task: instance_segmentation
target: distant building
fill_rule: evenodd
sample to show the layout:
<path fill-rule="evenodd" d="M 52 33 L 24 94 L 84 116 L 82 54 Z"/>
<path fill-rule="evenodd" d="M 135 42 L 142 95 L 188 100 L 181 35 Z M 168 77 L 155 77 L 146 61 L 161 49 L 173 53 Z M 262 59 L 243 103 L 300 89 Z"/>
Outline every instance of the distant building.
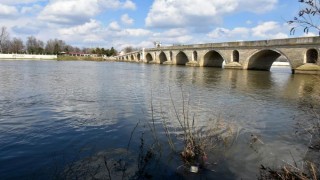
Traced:
<path fill-rule="evenodd" d="M 81 52 L 67 52 L 69 53 L 65 53 L 65 55 L 71 56 L 75 56 L 90 57 L 98 57 L 98 54 L 89 54 Z"/>

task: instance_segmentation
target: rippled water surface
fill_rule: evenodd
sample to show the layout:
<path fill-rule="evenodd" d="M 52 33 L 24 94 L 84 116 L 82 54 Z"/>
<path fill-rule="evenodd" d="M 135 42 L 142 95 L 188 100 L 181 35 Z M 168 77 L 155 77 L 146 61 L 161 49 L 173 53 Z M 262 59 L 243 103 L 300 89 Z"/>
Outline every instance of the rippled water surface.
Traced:
<path fill-rule="evenodd" d="M 0 179 L 41 179 L 65 177 L 69 178 L 90 177 L 82 173 L 86 166 L 91 166 L 94 158 L 102 157 L 126 157 L 129 162 L 127 166 L 128 170 L 136 163 L 141 149 L 142 139 L 145 146 L 153 144 L 152 130 L 155 126 L 156 133 L 162 144 L 162 148 L 156 152 L 164 151 L 158 161 L 152 165 L 156 170 L 149 170 L 150 176 L 156 179 L 165 177 L 180 178 L 204 178 L 245 179 L 257 177 L 260 164 L 276 164 L 291 158 L 290 153 L 301 158 L 306 146 L 295 135 L 295 123 L 311 116 L 303 109 L 308 104 L 316 103 L 313 97 L 319 90 L 319 79 L 310 75 L 292 75 L 288 69 L 274 68 L 270 72 L 232 70 L 209 68 L 201 68 L 124 63 L 98 62 L 17 61 L 0 61 Z M 211 171 L 195 174 L 181 173 L 179 168 L 183 163 L 178 154 L 170 153 L 162 120 L 163 116 L 167 117 L 171 128 L 179 127 L 175 117 L 175 109 L 180 113 L 183 109 L 182 103 L 197 123 L 204 125 L 211 119 L 220 118 L 228 124 L 233 124 L 237 138 L 233 145 L 219 154 L 216 152 L 208 153 Z M 251 135 L 259 137 L 263 143 L 252 148 Z M 106 180 L 110 176 L 95 176 Z M 74 171 L 67 176 L 68 167 Z M 85 165 L 80 169 L 79 164 Z M 93 174 L 101 172 L 89 172 Z"/>

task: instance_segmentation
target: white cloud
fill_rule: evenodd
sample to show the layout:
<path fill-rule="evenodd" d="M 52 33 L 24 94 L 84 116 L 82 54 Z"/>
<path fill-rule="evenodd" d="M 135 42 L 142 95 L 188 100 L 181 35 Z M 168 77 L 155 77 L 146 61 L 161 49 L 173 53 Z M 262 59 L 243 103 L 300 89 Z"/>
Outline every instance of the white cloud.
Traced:
<path fill-rule="evenodd" d="M 278 0 L 244 0 L 240 0 L 240 2 L 239 4 L 243 10 L 260 14 L 260 13 L 264 13 L 274 9 L 278 2 Z"/>
<path fill-rule="evenodd" d="M 10 17 L 14 17 L 18 15 L 18 11 L 16 7 L 12 6 L 5 5 L 0 3 L 0 18 L 2 17 L 6 17 L 6 18 Z"/>
<path fill-rule="evenodd" d="M 68 43 L 72 45 L 85 46 L 90 47 L 96 45 L 107 47 L 113 46 L 118 48 L 130 45 L 136 47 L 153 47 L 153 41 L 160 41 L 163 45 L 182 44 L 195 44 L 213 42 L 220 42 L 244 40 L 270 39 L 275 38 L 287 38 L 290 30 L 286 25 L 273 21 L 263 22 L 256 24 L 255 19 L 259 19 L 264 20 L 265 18 L 261 13 L 272 10 L 278 2 L 278 0 L 257 0 L 253 1 L 241 0 L 226 0 L 222 1 L 214 0 L 154 0 L 152 6 L 145 20 L 147 28 L 142 27 L 128 26 L 134 24 L 138 25 L 139 17 L 135 17 L 133 13 L 124 12 L 124 9 L 133 10 L 137 8 L 134 0 L 19 0 L 0 0 L 0 12 L 1 23 L 7 26 L 12 36 L 16 36 L 25 38 L 30 35 L 34 35 L 44 41 L 51 38 L 63 39 Z M 233 15 L 244 11 L 252 13 L 242 13 L 245 15 L 256 13 L 257 18 L 244 17 L 243 27 L 223 26 L 222 20 L 228 15 Z M 111 10 L 119 10 L 108 17 L 111 13 L 105 12 Z M 8 18 L 15 14 L 14 19 Z M 36 4 L 41 1 L 45 3 Z M 106 22 L 112 22 L 107 25 Z M 7 18 L 1 18 L 3 16 Z"/>
<path fill-rule="evenodd" d="M 115 45 L 117 46 L 119 50 L 122 50 L 127 47 L 132 46 L 130 47 L 141 48 L 154 47 L 154 46 L 153 42 L 149 41 L 141 41 L 137 43 L 135 42 L 120 42 Z"/>
<path fill-rule="evenodd" d="M 32 6 L 26 6 L 21 8 L 21 13 L 24 14 L 33 14 L 37 13 L 41 11 L 43 7 L 37 4 L 36 4 Z"/>
<path fill-rule="evenodd" d="M 134 4 L 131 0 L 128 0 L 122 4 L 122 8 L 127 9 L 135 10 L 136 8 L 135 2 Z"/>
<path fill-rule="evenodd" d="M 47 1 L 45 0 L 21 0 L 17 1 L 13 0 L 1 0 L 1 2 L 2 4 L 11 5 L 25 4 L 29 4 L 34 3 Z"/>
<path fill-rule="evenodd" d="M 249 37 L 250 29 L 242 27 L 238 27 L 231 30 L 224 28 L 217 28 L 211 32 L 207 34 L 207 36 L 214 39 L 218 39 L 222 37 L 229 38 L 231 39 L 236 37 L 242 39 Z"/>
<path fill-rule="evenodd" d="M 182 1 L 174 0 L 169 0 L 165 1 L 161 0 L 155 0 L 151 8 L 145 21 L 148 27 L 181 27 L 187 25 L 193 25 L 201 22 L 206 23 L 207 21 L 211 22 L 215 21 L 215 18 L 210 18 L 217 15 L 217 11 L 216 4 L 219 4 L 220 1 L 211 2 L 207 0 L 197 0 L 199 1 L 187 0 Z M 201 21 L 196 20 L 201 18 Z M 227 0 L 225 1 L 231 1 Z"/>
<path fill-rule="evenodd" d="M 29 25 L 17 26 L 12 27 L 12 30 L 16 33 L 20 35 L 24 34 L 25 35 L 35 34 L 39 32 L 40 30 L 39 28 L 32 25 L 33 24 L 27 24 Z"/>
<path fill-rule="evenodd" d="M 78 25 L 82 24 L 102 12 L 108 9 L 130 8 L 132 9 L 135 4 L 129 0 L 122 2 L 119 0 L 51 0 L 49 4 L 45 7 L 38 17 L 40 20 L 47 21 L 52 23 L 63 24 Z"/>
<path fill-rule="evenodd" d="M 152 37 L 149 38 L 151 42 L 152 41 L 159 41 L 166 45 L 179 44 L 191 44 L 193 39 L 193 37 L 189 31 L 185 29 L 181 28 L 175 28 L 159 33 L 154 33 Z"/>
<path fill-rule="evenodd" d="M 246 11 L 258 13 L 261 13 L 272 10 L 278 2 L 277 0 L 257 0 L 253 1 L 241 0 L 226 0 L 222 1 L 212 0 L 196 0 L 198 1 L 190 0 L 155 0 L 145 20 L 146 26 L 151 27 L 156 27 L 165 28 L 191 26 L 209 25 L 216 24 L 221 21 L 224 15 L 228 14 L 235 13 L 242 11 Z"/>
<path fill-rule="evenodd" d="M 55 0 L 50 2 L 39 15 L 39 19 L 46 21 L 53 22 L 51 23 L 72 24 L 81 24 L 97 14 L 99 11 L 99 7 L 97 3 L 92 3 L 92 0 L 70 0 L 66 1 L 60 0 Z"/>
<path fill-rule="evenodd" d="M 122 31 L 121 34 L 123 34 L 125 36 L 133 36 L 137 37 L 146 36 L 150 35 L 152 33 L 148 30 L 142 29 L 126 29 Z"/>
<path fill-rule="evenodd" d="M 121 28 L 118 22 L 114 21 L 110 23 L 107 27 L 104 27 L 102 23 L 96 20 L 92 19 L 90 21 L 81 25 L 75 26 L 71 28 L 64 28 L 59 31 L 58 37 L 65 40 L 70 43 L 75 44 L 80 44 L 88 47 L 92 47 L 96 46 L 109 48 L 112 46 L 117 48 L 122 47 L 129 44 L 139 48 L 139 44 L 149 37 L 152 36 L 152 32 L 148 30 L 139 28 L 135 29 L 133 28 L 125 29 Z M 148 44 L 147 42 L 143 44 Z"/>
<path fill-rule="evenodd" d="M 273 39 L 288 38 L 287 32 L 288 34 L 289 30 L 289 27 L 285 24 L 279 24 L 278 22 L 272 21 L 267 21 L 269 22 L 264 22 L 259 24 L 255 27 L 251 28 L 243 27 L 237 27 L 233 29 L 219 28 L 214 29 L 214 30 L 207 34 L 208 37 L 213 39 L 213 41 L 234 41 L 246 39 L 247 40 L 268 39 Z"/>
<path fill-rule="evenodd" d="M 113 31 L 117 31 L 121 30 L 120 25 L 119 26 L 118 22 L 114 21 L 110 23 L 108 27 L 109 30 Z"/>
<path fill-rule="evenodd" d="M 66 28 L 59 30 L 59 33 L 62 35 L 67 35 L 80 34 L 78 35 L 88 34 L 93 32 L 100 28 L 100 23 L 95 20 L 91 19 L 90 21 L 82 25 L 77 26 L 70 28 Z"/>
<path fill-rule="evenodd" d="M 131 18 L 130 18 L 128 14 L 125 14 L 121 16 L 121 20 L 123 24 L 130 25 L 132 25 L 134 22 L 135 21 Z"/>
<path fill-rule="evenodd" d="M 271 39 L 287 38 L 289 36 L 285 33 L 283 33 L 283 30 L 287 31 L 288 28 L 283 25 L 281 25 L 277 22 L 273 21 L 270 21 L 262 23 L 257 26 L 253 28 L 252 27 L 253 36 L 260 38 Z"/>

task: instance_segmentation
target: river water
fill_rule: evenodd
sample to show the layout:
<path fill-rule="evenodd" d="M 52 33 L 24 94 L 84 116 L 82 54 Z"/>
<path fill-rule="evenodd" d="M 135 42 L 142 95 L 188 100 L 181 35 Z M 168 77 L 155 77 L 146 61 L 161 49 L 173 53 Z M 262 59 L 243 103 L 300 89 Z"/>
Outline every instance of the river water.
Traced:
<path fill-rule="evenodd" d="M 304 158 L 307 141 L 297 136 L 296 125 L 312 117 L 308 110 L 309 105 L 319 104 L 315 97 L 319 91 L 319 79 L 311 75 L 292 75 L 290 69 L 282 67 L 272 68 L 271 72 L 232 70 L 211 68 L 154 65 L 116 62 L 69 62 L 47 61 L 0 61 L 0 179 L 46 179 L 61 178 L 74 179 L 81 178 L 88 179 L 95 177 L 99 179 L 118 178 L 135 178 L 143 176 L 155 179 L 167 178 L 186 179 L 208 178 L 225 179 L 250 179 L 259 177 L 259 168 L 261 164 L 275 167 L 285 162 L 291 162 L 293 156 L 297 162 Z M 182 133 L 177 118 L 193 119 L 198 128 L 214 124 L 231 130 L 232 141 L 216 147 L 210 146 L 207 152 L 207 167 L 202 169 L 197 173 L 189 173 L 179 154 L 183 147 Z M 176 151 L 170 149 L 165 127 L 169 128 L 175 145 Z M 107 166 L 101 161 L 101 156 L 107 162 Z M 146 159 L 148 151 L 151 155 Z M 119 176 L 119 172 L 124 172 Z"/>

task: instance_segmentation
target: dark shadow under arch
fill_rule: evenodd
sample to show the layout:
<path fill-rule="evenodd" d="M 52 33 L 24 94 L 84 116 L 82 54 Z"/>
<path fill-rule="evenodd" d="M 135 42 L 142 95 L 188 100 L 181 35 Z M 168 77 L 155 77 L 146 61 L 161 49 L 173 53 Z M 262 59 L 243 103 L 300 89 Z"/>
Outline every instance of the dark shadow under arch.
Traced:
<path fill-rule="evenodd" d="M 161 52 L 159 55 L 160 64 L 162 64 L 167 61 L 167 58 L 164 52 Z"/>
<path fill-rule="evenodd" d="M 309 63 L 315 63 L 313 64 L 317 63 L 318 59 L 318 51 L 315 49 L 309 49 L 306 54 L 306 59 L 307 57 L 306 62 Z"/>
<path fill-rule="evenodd" d="M 176 64 L 179 65 L 187 65 L 185 64 L 189 61 L 187 55 L 183 52 L 182 51 L 178 53 L 176 57 Z"/>
<path fill-rule="evenodd" d="M 147 63 L 148 62 L 154 61 L 153 60 L 153 58 L 151 54 L 149 52 L 146 56 Z"/>
<path fill-rule="evenodd" d="M 239 64 L 239 57 L 240 59 L 239 55 L 239 51 L 235 50 L 233 52 L 233 57 L 232 55 L 233 62 L 238 62 Z"/>
<path fill-rule="evenodd" d="M 223 62 L 224 60 L 222 56 L 216 51 L 212 50 L 205 54 L 204 59 L 204 65 L 202 66 L 207 67 L 218 67 L 222 68 Z"/>
<path fill-rule="evenodd" d="M 131 61 L 134 61 L 135 60 L 134 55 L 131 55 Z"/>
<path fill-rule="evenodd" d="M 262 50 L 256 53 L 252 56 L 250 58 L 248 64 L 248 70 L 255 70 L 270 71 L 272 65 L 282 54 L 274 50 L 266 49 L 268 50 Z M 286 58 L 288 62 L 290 60 Z"/>
<path fill-rule="evenodd" d="M 140 54 L 137 54 L 137 60 L 140 61 L 141 59 L 141 58 Z"/>

